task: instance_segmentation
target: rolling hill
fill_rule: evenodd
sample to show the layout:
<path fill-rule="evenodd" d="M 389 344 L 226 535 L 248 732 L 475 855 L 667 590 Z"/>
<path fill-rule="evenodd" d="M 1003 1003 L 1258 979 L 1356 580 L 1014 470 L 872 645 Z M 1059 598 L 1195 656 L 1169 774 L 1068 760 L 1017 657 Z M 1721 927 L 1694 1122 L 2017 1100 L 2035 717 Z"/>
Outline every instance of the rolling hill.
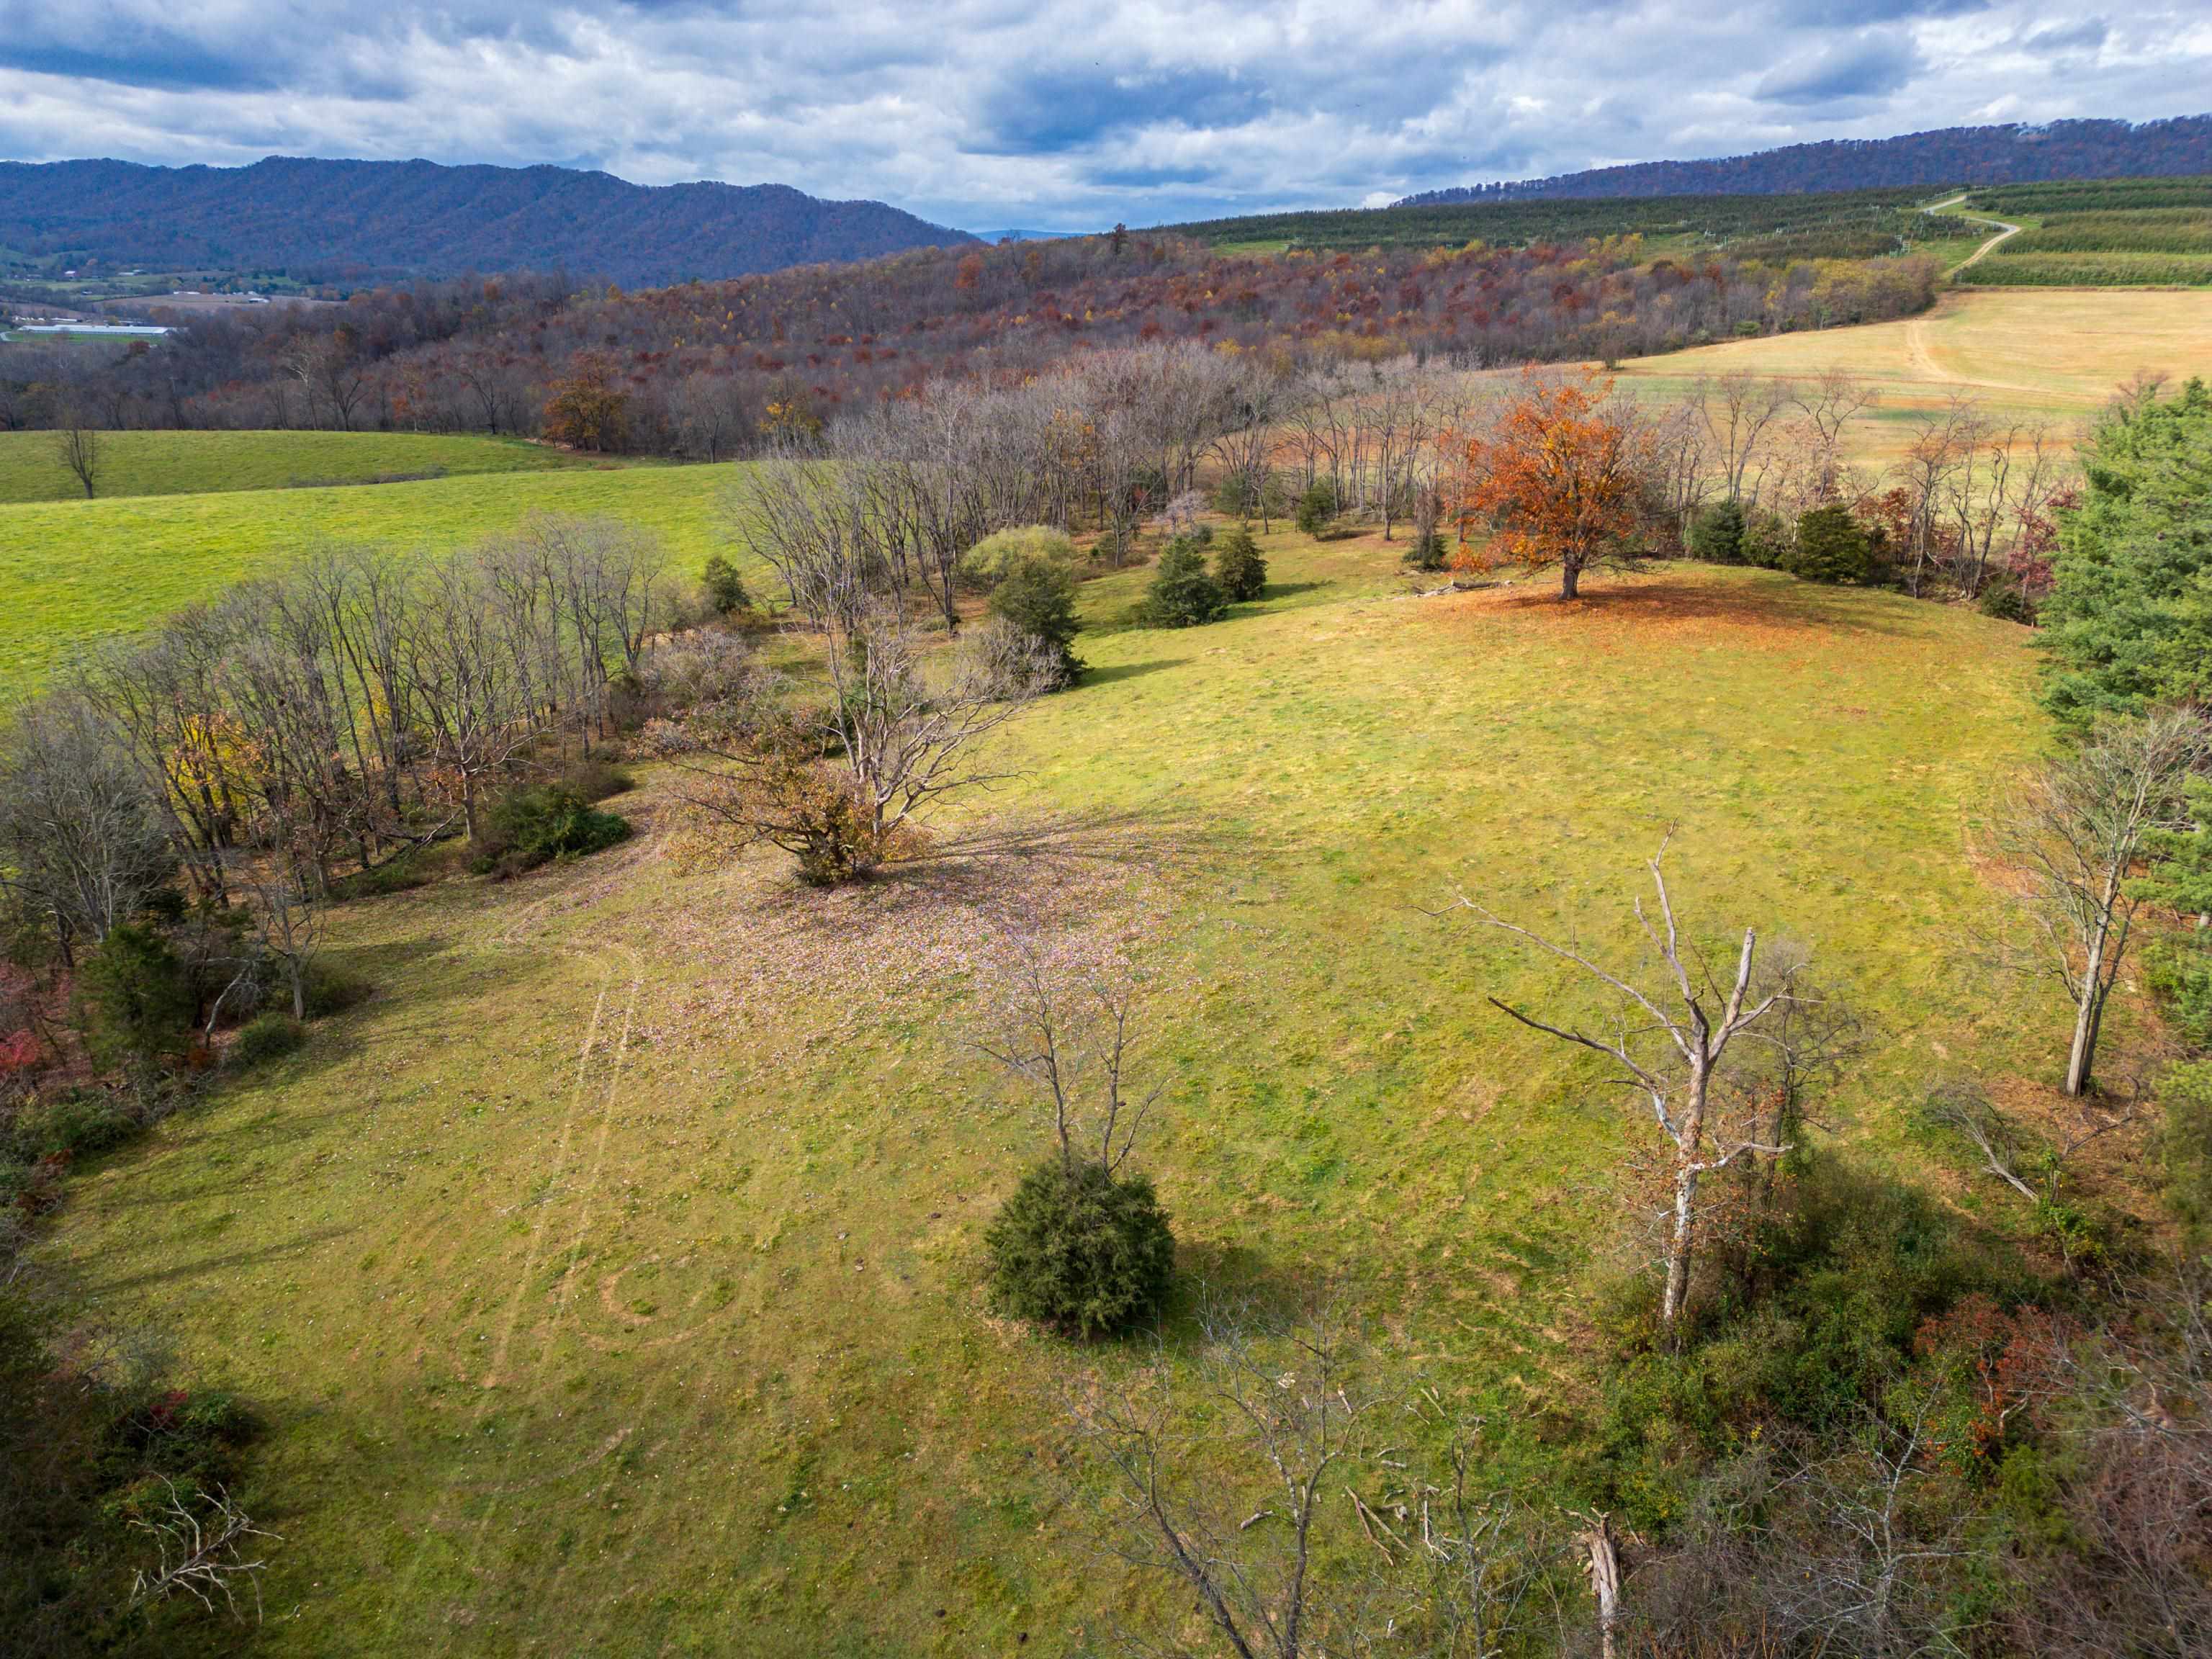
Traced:
<path fill-rule="evenodd" d="M 558 268 L 635 285 L 657 286 L 971 242 L 971 237 L 873 201 L 822 201 L 785 185 L 701 182 L 647 188 L 603 173 L 544 166 L 517 168 L 270 156 L 246 167 L 156 167 L 105 160 L 0 164 L 0 244 L 24 255 L 163 269 L 276 272 L 305 278 L 453 276 L 466 271 Z"/>

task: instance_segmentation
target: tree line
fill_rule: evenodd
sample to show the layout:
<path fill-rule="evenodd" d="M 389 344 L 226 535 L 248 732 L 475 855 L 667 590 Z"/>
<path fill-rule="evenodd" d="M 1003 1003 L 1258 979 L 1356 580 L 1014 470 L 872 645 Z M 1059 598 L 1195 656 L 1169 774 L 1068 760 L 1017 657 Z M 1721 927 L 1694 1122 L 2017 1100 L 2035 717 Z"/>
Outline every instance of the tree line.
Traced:
<path fill-rule="evenodd" d="M 923 250 L 849 266 L 818 267 L 636 293 L 527 275 L 369 290 L 338 305 L 173 318 L 178 330 L 156 344 L 12 346 L 0 359 L 0 426 L 315 428 L 540 434 L 585 450 L 672 454 L 712 460 L 775 445 L 789 428 L 908 397 L 948 374 L 1012 385 L 1071 357 L 1127 345 L 1180 340 L 1304 367 L 1413 356 L 1471 366 L 1649 354 L 1724 338 L 1897 317 L 1932 303 L 1936 268 L 1920 260 L 1743 259 L 1727 252 L 1647 261 L 1633 239 L 1255 258 L 1227 256 L 1176 236 L 1116 235 L 963 250 Z"/>

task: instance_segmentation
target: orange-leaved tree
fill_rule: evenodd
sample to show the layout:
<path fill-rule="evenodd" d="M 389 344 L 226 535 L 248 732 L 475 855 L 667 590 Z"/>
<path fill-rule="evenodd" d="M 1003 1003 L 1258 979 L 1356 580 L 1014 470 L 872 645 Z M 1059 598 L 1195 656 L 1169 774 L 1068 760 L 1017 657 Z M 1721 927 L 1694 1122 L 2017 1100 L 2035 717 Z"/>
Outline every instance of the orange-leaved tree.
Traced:
<path fill-rule="evenodd" d="M 1534 569 L 1557 563 L 1561 568 L 1561 598 L 1575 599 L 1583 570 L 1630 555 L 1639 521 L 1649 437 L 1633 410 L 1611 398 L 1612 382 L 1591 371 L 1565 377 L 1530 369 L 1487 434 L 1468 441 L 1460 496 L 1461 568 L 1472 569 L 1516 562 Z M 1471 521 L 1486 519 L 1495 531 L 1486 547 L 1474 550 L 1466 540 Z"/>

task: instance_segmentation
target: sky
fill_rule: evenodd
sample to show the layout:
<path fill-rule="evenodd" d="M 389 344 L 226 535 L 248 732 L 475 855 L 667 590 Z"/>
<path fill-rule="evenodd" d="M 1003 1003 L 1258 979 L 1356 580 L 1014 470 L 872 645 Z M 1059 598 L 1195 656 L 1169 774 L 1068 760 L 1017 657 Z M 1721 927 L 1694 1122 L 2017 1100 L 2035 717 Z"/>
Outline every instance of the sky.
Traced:
<path fill-rule="evenodd" d="M 2094 116 L 2142 119 L 2212 111 L 2212 0 L 2110 0 L 2100 9 L 2047 0 L 1765 0 L 1729 8 L 1685 0 L 1295 0 L 1269 4 L 1212 0 L 598 0 L 526 5 L 489 0 L 339 4 L 297 0 L 0 0 L 0 160 L 104 156 L 150 163 L 238 165 L 270 154 L 589 167 L 650 185 L 702 179 L 788 184 L 820 197 L 878 198 L 962 229 L 1095 229 L 1285 208 L 1376 205 L 1416 191 L 1646 160 L 1720 155 L 1825 138 L 1879 137 L 1947 125 Z"/>

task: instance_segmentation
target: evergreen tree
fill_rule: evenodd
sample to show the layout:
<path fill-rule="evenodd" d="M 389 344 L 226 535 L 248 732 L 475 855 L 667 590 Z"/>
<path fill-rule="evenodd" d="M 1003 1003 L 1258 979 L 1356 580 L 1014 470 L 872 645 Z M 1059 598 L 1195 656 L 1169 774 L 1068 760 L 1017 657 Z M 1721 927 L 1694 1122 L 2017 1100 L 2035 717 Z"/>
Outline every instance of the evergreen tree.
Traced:
<path fill-rule="evenodd" d="M 2039 611 L 2056 670 L 2045 692 L 2045 703 L 2063 722 L 2084 729 L 2101 710 L 2136 712 L 2156 702 L 2212 702 L 2212 387 L 2192 379 L 2175 398 L 2161 399 L 2148 389 L 2120 402 L 2101 419 L 2080 453 L 2086 483 L 2079 506 L 2059 515 L 2053 590 Z"/>
<path fill-rule="evenodd" d="M 1072 568 L 1057 558 L 1032 555 L 1012 562 L 993 589 L 988 611 L 1048 648 L 1056 659 L 1058 684 L 1073 684 L 1085 666 L 1073 652 L 1071 644 L 1082 626 L 1075 608 L 1077 581 Z"/>
<path fill-rule="evenodd" d="M 740 574 L 726 558 L 716 554 L 707 560 L 702 570 L 702 581 L 708 604 L 714 611 L 726 617 L 750 608 L 750 596 Z"/>
<path fill-rule="evenodd" d="M 1267 564 L 1249 532 L 1241 526 L 1231 529 L 1214 546 L 1213 576 L 1231 602 L 1255 601 L 1263 596 L 1267 580 Z"/>
<path fill-rule="evenodd" d="M 1310 536 L 1318 536 L 1326 529 L 1340 510 L 1335 486 L 1330 479 L 1317 479 L 1303 492 L 1297 502 L 1295 522 L 1301 532 Z"/>
<path fill-rule="evenodd" d="M 1745 514 L 1741 503 L 1731 498 L 1702 508 L 1692 519 L 1688 538 L 1689 551 L 1694 558 L 1714 563 L 1734 564 L 1744 562 Z"/>
<path fill-rule="evenodd" d="M 1149 626 L 1180 628 L 1206 623 L 1217 619 L 1228 606 L 1228 596 L 1209 572 L 1202 544 L 1194 538 L 1177 537 L 1163 550 L 1146 597 L 1140 608 L 1141 619 Z"/>
<path fill-rule="evenodd" d="M 1787 568 L 1803 580 L 1832 584 L 1863 582 L 1870 570 L 1869 546 L 1866 532 L 1844 505 L 1832 504 L 1809 510 L 1799 518 L 1794 553 Z"/>
<path fill-rule="evenodd" d="M 1747 520 L 1739 544 L 1742 562 L 1771 570 L 1784 568 L 1794 556 L 1791 526 L 1778 514 L 1769 512 L 1757 514 Z"/>

